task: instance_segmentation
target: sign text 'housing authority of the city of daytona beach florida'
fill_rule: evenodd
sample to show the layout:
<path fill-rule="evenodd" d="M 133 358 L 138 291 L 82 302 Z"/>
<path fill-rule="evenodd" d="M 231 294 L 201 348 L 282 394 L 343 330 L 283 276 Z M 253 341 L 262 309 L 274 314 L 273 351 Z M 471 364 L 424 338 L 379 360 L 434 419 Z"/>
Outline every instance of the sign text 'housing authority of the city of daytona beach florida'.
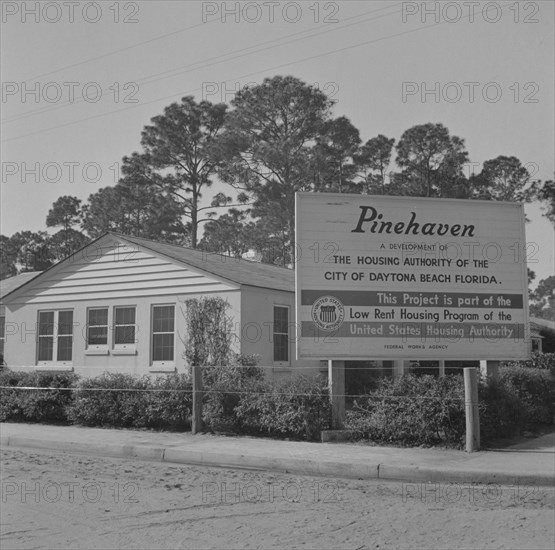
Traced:
<path fill-rule="evenodd" d="M 442 359 L 514 359 L 529 357 L 530 345 L 527 329 L 527 278 L 523 207 L 520 203 L 468 200 L 315 193 L 297 193 L 296 198 L 296 301 L 298 356 L 304 358 L 366 359 L 373 358 Z"/>

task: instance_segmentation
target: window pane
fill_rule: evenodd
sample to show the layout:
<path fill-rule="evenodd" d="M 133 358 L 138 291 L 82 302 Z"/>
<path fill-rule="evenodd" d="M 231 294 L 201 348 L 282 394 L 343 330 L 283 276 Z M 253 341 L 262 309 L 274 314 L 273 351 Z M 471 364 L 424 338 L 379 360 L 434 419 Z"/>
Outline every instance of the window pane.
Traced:
<path fill-rule="evenodd" d="M 115 309 L 115 325 L 127 325 L 135 323 L 135 307 L 131 307 L 119 308 L 119 307 Z"/>
<path fill-rule="evenodd" d="M 39 312 L 39 335 L 54 335 L 54 312 Z"/>
<path fill-rule="evenodd" d="M 108 322 L 108 309 L 89 309 L 88 312 L 88 322 L 89 326 L 107 326 Z"/>
<path fill-rule="evenodd" d="M 58 321 L 58 335 L 72 335 L 73 331 L 73 311 L 60 311 Z"/>
<path fill-rule="evenodd" d="M 153 308 L 153 333 L 166 332 L 174 332 L 174 306 L 157 306 Z"/>
<path fill-rule="evenodd" d="M 274 307 L 274 333 L 279 333 L 283 334 L 288 332 L 288 308 L 282 307 Z"/>
<path fill-rule="evenodd" d="M 53 337 L 49 336 L 44 337 L 40 337 L 39 340 L 38 361 L 51 361 L 53 353 Z"/>
<path fill-rule="evenodd" d="M 288 361 L 288 336 L 285 334 L 274 334 L 274 361 Z"/>
<path fill-rule="evenodd" d="M 57 346 L 57 361 L 70 361 L 72 358 L 72 336 L 62 336 L 58 337 Z"/>
<path fill-rule="evenodd" d="M 131 325 L 127 326 L 115 326 L 115 335 L 114 342 L 117 346 L 117 344 L 128 344 L 135 343 L 135 325 Z"/>
<path fill-rule="evenodd" d="M 173 361 L 174 357 L 174 334 L 153 334 L 153 361 Z"/>
<path fill-rule="evenodd" d="M 89 327 L 88 332 L 88 345 L 107 345 L 107 335 L 108 331 L 107 327 Z"/>

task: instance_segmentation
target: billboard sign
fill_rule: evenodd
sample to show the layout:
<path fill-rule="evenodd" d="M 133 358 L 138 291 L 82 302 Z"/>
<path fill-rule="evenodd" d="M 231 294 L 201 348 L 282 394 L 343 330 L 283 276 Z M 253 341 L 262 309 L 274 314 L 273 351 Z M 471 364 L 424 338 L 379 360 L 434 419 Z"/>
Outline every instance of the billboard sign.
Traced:
<path fill-rule="evenodd" d="M 516 359 L 529 357 L 526 252 L 523 206 L 519 203 L 468 200 L 315 193 L 297 193 L 296 198 L 296 301 L 298 357 L 305 358 L 368 359 Z"/>

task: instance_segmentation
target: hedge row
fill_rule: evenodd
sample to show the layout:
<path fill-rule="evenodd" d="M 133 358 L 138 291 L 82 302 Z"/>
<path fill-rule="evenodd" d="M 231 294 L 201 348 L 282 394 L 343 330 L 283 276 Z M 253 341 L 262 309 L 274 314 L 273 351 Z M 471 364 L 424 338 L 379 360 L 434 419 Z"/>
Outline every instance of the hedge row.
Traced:
<path fill-rule="evenodd" d="M 0 389 L 0 421 L 71 423 L 93 426 L 126 427 L 182 430 L 189 428 L 191 409 L 191 384 L 184 375 L 171 375 L 154 379 L 121 374 L 107 373 L 95 378 L 79 380 L 78 376 L 71 373 L 28 373 L 7 371 L 0 373 L 0 386 L 55 388 L 57 389 L 34 390 Z M 126 391 L 115 391 L 122 388 Z"/>
<path fill-rule="evenodd" d="M 189 428 L 192 403 L 192 386 L 188 376 L 181 374 L 172 374 L 167 376 L 152 378 L 113 373 L 106 373 L 98 377 L 79 381 L 74 392 L 74 400 L 67 409 L 68 422 L 90 426 L 114 426 L 128 428 L 144 428 L 174 430 L 185 430 Z M 119 388 L 126 388 L 121 392 Z"/>
<path fill-rule="evenodd" d="M 66 374 L 32 373 L 14 372 L 3 370 L 0 374 L 0 386 L 52 388 L 47 390 L 34 390 L 36 391 L 0 389 L 0 421 L 63 423 L 67 422 L 67 410 L 73 402 L 75 392 L 67 390 L 73 388 L 79 377 L 71 373 Z"/>
<path fill-rule="evenodd" d="M 155 378 L 108 373 L 92 379 L 80 379 L 72 374 L 20 373 L 0 372 L 0 386 L 32 386 L 46 389 L 33 391 L 10 389 L 0 389 L 0 421 L 47 422 L 66 422 L 84 425 L 175 430 L 189 430 L 192 405 L 192 389 L 189 376 L 178 374 Z M 278 383 L 265 380 L 262 369 L 248 362 L 237 366 L 208 367 L 203 370 L 205 393 L 203 418 L 206 428 L 219 433 L 234 433 L 314 440 L 319 438 L 321 431 L 330 428 L 331 414 L 326 379 L 300 377 Z M 384 378 L 366 395 L 357 399 L 347 415 L 346 426 L 361 438 L 388 444 L 462 446 L 465 432 L 464 388 L 462 375 L 449 375 L 443 378 L 410 374 L 396 380 Z M 501 436 L 513 435 L 534 425 L 552 423 L 555 412 L 555 379 L 552 373 L 552 358 L 542 359 L 541 369 L 525 362 L 502 367 L 498 378 L 479 384 L 481 440 L 485 444 Z"/>
<path fill-rule="evenodd" d="M 60 422 L 94 426 L 172 430 L 189 430 L 192 405 L 192 386 L 189 376 L 176 374 L 157 378 L 139 377 L 124 374 L 106 373 L 98 377 L 80 380 L 74 374 L 37 374 L 6 372 L 0 374 L 0 386 L 28 386 L 50 388 L 68 388 L 72 391 L 0 389 L 0 421 L 43 422 Z M 264 382 L 263 370 L 258 367 L 248 366 L 209 367 L 204 370 L 205 395 L 204 400 L 204 421 L 207 429 L 217 432 L 227 432 L 307 439 L 318 439 L 321 431 L 330 427 L 330 409 L 326 383 L 321 379 L 301 378 L 281 383 Z"/>
<path fill-rule="evenodd" d="M 525 360 L 504 362 L 504 366 L 511 367 L 520 367 L 547 370 L 555 377 L 555 353 L 544 353 L 534 352 L 530 359 Z"/>
<path fill-rule="evenodd" d="M 377 388 L 366 396 L 356 400 L 352 409 L 347 412 L 346 427 L 361 438 L 383 443 L 392 443 L 410 445 L 428 445 L 441 443 L 450 446 L 459 446 L 465 432 L 464 387 L 461 376 L 447 376 L 441 379 L 430 375 L 417 376 L 413 374 L 408 374 L 398 379 L 382 379 Z"/>
<path fill-rule="evenodd" d="M 461 448 L 464 442 L 465 427 L 464 383 L 462 375 L 449 375 L 441 379 L 430 375 L 418 376 L 410 374 L 396 380 L 383 379 L 377 388 L 366 396 L 355 401 L 353 408 L 347 412 L 347 427 L 361 438 L 378 442 L 408 445 L 442 445 Z M 481 440 L 486 445 L 498 438 L 517 434 L 536 425 L 553 423 L 555 412 L 555 378 L 547 368 L 535 368 L 517 364 L 500 368 L 499 377 L 479 383 L 479 401 Z"/>
<path fill-rule="evenodd" d="M 260 367 L 251 366 L 247 367 L 209 367 L 205 372 L 204 384 L 207 389 L 204 401 L 203 419 L 207 428 L 217 432 L 236 433 L 314 440 L 319 438 L 322 430 L 329 429 L 331 420 L 331 410 L 326 380 L 322 378 L 311 378 L 300 376 L 294 379 L 280 382 L 269 382 L 264 379 L 263 371 Z"/>

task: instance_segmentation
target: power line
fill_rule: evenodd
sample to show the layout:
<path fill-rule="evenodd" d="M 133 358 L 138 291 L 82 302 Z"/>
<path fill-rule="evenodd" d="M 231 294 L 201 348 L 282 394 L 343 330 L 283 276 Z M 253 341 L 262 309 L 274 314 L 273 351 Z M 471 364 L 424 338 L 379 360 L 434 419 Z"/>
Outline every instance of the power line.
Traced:
<path fill-rule="evenodd" d="M 444 24 L 447 22 L 441 22 L 417 28 L 375 39 L 361 42 L 352 45 L 307 57 L 294 61 L 289 62 L 259 70 L 236 77 L 225 79 L 224 83 L 257 75 L 265 72 L 283 68 L 300 63 L 324 57 L 333 54 L 351 50 L 359 47 L 376 43 L 436 27 Z M 93 116 L 40 130 L 12 138 L 2 140 L 2 143 L 8 142 L 36 135 L 53 130 L 96 119 L 137 108 L 164 100 L 171 99 L 175 99 L 176 95 L 189 94 L 201 90 L 201 88 L 196 88 L 185 92 L 175 93 L 133 106 Z"/>
<path fill-rule="evenodd" d="M 148 84 L 176 76 L 212 66 L 271 49 L 318 36 L 385 17 L 401 13 L 400 10 L 374 17 L 359 20 L 362 16 L 399 6 L 400 2 L 391 6 L 370 11 L 345 19 L 344 21 L 358 19 L 354 23 L 338 26 L 322 31 L 303 31 L 243 48 L 224 54 L 212 57 L 165 71 L 146 76 L 132 83 L 136 84 L 142 83 Z M 40 114 L 49 112 L 86 100 L 82 95 L 75 100 L 68 100 L 54 106 L 33 110 L 19 115 L 15 115 L 3 118 L 2 122 L 9 123 Z M 276 42 L 279 43 L 272 46 L 262 47 Z M 109 88 L 103 88 L 100 92 L 106 92 Z M 308 36 L 302 36 L 308 33 L 313 33 Z M 293 37 L 299 37 L 293 40 L 288 40 Z M 282 44 L 278 42 L 288 41 Z"/>
<path fill-rule="evenodd" d="M 31 80 L 35 80 L 67 69 L 72 68 L 94 61 L 108 57 L 140 46 L 158 41 L 168 37 L 176 35 L 195 28 L 216 22 L 217 20 L 197 24 L 187 27 L 143 41 L 115 50 L 106 53 L 95 57 L 90 58 L 71 64 L 28 78 L 24 81 L 25 83 Z"/>

